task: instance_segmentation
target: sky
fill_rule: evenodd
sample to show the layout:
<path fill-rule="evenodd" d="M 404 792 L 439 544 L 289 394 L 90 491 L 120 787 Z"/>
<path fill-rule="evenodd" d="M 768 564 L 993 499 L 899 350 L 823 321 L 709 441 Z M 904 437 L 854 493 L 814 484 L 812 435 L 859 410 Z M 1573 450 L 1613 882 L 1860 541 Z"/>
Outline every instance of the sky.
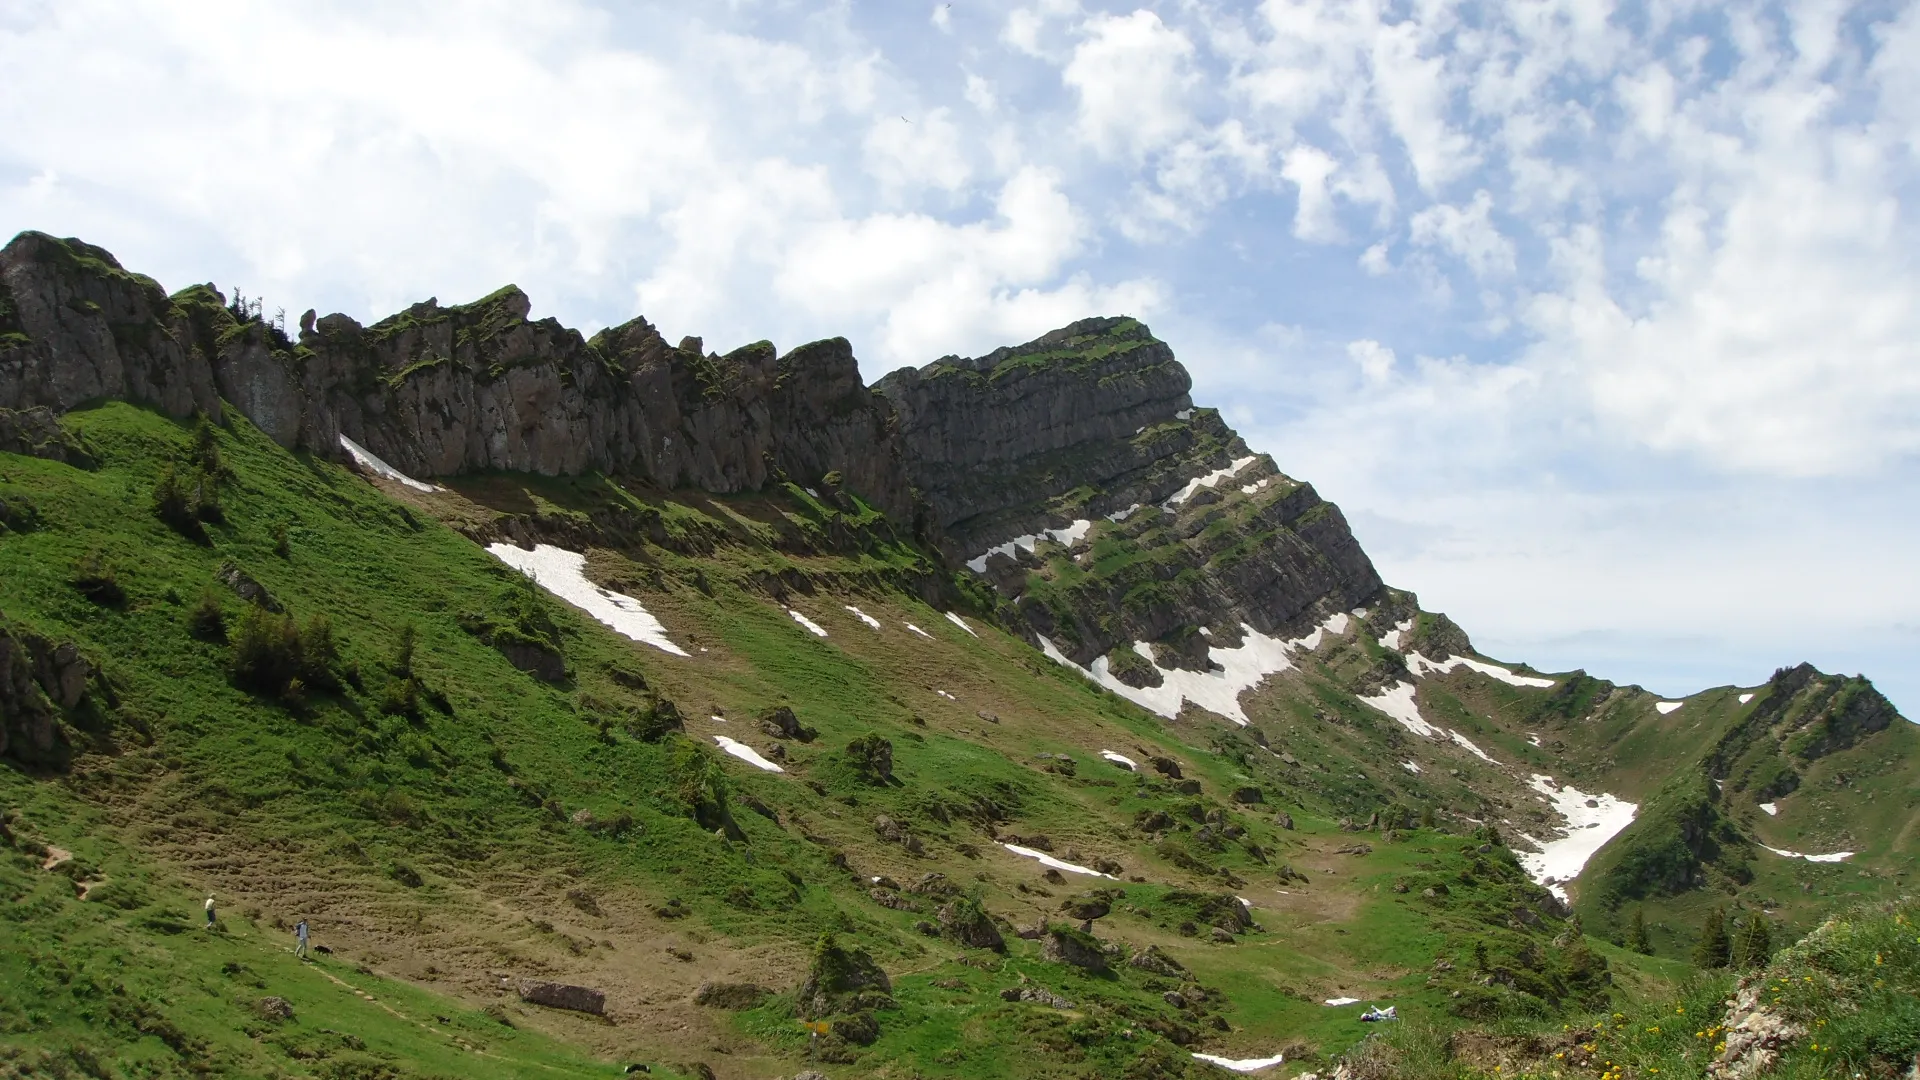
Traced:
<path fill-rule="evenodd" d="M 1920 702 L 1920 3 L 1472 0 L 784 2 L 652 2 L 0 0 L 0 228 L 82 236 L 173 289 L 206 279 L 289 310 L 343 311 L 368 322 L 428 296 L 458 303 L 514 281 L 548 314 L 587 332 L 643 314 L 671 337 L 701 335 L 710 349 L 847 336 L 868 379 L 947 354 L 974 355 L 1095 313 L 1142 317 L 1192 371 L 1197 403 L 1218 406 L 1252 446 L 1341 505 L 1386 579 L 1465 626 L 1482 652 L 1552 670 L 1575 667 L 1672 696 L 1719 684 L 1751 685 L 1798 661 L 1871 677 L 1912 718 Z"/>

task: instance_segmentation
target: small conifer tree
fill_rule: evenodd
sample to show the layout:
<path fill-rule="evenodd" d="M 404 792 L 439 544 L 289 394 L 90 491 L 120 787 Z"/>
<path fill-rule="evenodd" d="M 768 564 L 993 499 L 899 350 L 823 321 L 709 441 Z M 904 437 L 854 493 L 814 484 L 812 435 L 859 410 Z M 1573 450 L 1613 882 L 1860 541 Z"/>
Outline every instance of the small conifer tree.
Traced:
<path fill-rule="evenodd" d="M 1645 955 L 1651 955 L 1652 949 L 1647 936 L 1643 909 L 1635 907 L 1628 926 L 1625 944 L 1631 951 Z"/>
<path fill-rule="evenodd" d="M 1716 907 L 1708 915 L 1703 925 L 1700 938 L 1691 957 L 1695 966 L 1704 969 L 1726 968 L 1730 959 L 1731 945 L 1725 924 L 1725 917 L 1723 909 Z"/>

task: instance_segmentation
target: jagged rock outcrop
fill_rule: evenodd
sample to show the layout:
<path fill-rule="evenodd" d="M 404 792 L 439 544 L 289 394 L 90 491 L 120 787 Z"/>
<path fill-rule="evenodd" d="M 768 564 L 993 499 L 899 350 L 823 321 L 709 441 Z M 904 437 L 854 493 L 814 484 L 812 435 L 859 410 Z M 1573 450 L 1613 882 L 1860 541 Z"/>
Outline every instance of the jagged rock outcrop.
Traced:
<path fill-rule="evenodd" d="M 528 296 L 512 285 L 474 303 L 444 308 L 431 299 L 367 327 L 342 314 L 302 318 L 296 341 L 208 284 L 169 295 L 152 279 L 127 272 L 103 249 L 28 231 L 0 250 L 0 409 L 66 411 L 93 399 L 122 398 L 151 404 L 171 415 L 220 414 L 223 398 L 280 444 L 336 458 L 343 433 L 401 471 L 430 477 L 493 469 L 559 474 L 601 469 L 639 474 L 662 486 L 729 492 L 757 489 L 783 474 L 798 483 L 843 488 L 904 523 L 914 519 L 911 492 L 891 428 L 892 408 L 863 385 L 849 343 L 836 337 L 779 354 L 765 341 L 722 355 L 702 354 L 697 338 L 670 347 L 644 318 L 604 331 L 589 341 L 552 319 L 531 320 Z"/>
<path fill-rule="evenodd" d="M 0 622 L 0 755 L 33 765 L 62 766 L 72 746 L 63 718 L 87 699 L 94 667 L 72 642 L 55 642 L 38 634 Z"/>

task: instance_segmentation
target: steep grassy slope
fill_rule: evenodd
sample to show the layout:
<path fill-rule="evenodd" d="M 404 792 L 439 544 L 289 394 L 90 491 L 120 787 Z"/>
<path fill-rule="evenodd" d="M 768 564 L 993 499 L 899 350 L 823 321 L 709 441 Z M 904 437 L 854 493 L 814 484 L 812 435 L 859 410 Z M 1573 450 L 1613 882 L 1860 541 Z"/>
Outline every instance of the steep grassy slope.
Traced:
<path fill-rule="evenodd" d="M 1545 947 L 1565 926 L 1501 848 L 1416 827 L 1358 837 L 1335 826 L 1345 794 L 1286 782 L 1289 765 L 1230 726 L 1202 718 L 1170 727 L 965 613 L 965 629 L 917 595 L 964 605 L 969 591 L 850 496 L 787 489 L 767 496 L 675 499 L 609 481 L 476 477 L 430 495 L 286 453 L 236 418 L 197 447 L 193 428 L 124 404 L 106 404 L 65 418 L 98 468 L 5 455 L 0 498 L 24 510 L 0 540 L 10 632 L 73 645 L 99 669 L 82 702 L 59 717 L 70 752 L 0 773 L 15 821 L 3 954 L 43 998 L 7 1016 L 9 1046 L 173 1070 L 349 1074 L 364 1057 L 398 1074 L 478 1073 L 445 1063 L 447 1026 L 488 1053 L 501 1075 L 567 1061 L 705 1061 L 725 1075 L 774 1075 L 806 1052 L 790 992 L 734 1020 L 688 1001 L 707 980 L 795 987 L 821 932 L 860 942 L 896 976 L 875 1045 L 838 1051 L 863 1072 L 897 1062 L 931 1075 L 998 1075 L 1016 1055 L 1064 1075 L 1186 1071 L 1188 1045 L 1244 1056 L 1338 1051 L 1362 1031 L 1321 997 L 1389 995 L 1413 1013 L 1459 1011 L 1463 989 L 1485 1010 L 1551 1011 L 1591 1002 L 1604 986 Z M 437 516 L 483 538 L 514 533 L 593 546 L 589 572 L 641 595 L 688 657 L 629 642 L 535 589 Z M 274 690 L 235 685 L 234 643 L 254 616 L 233 583 L 254 583 L 302 629 L 328 618 L 338 658 Z M 1189 980 L 1112 962 L 1116 976 L 1086 975 L 1014 935 L 1093 886 L 1113 888 L 1095 935 L 1130 956 L 1157 944 L 1209 992 L 1169 1000 Z M 983 901 L 1011 943 L 1004 958 L 923 935 L 953 892 Z M 552 977 L 606 989 L 611 1025 L 518 1003 L 501 979 Z M 170 526 L 153 508 L 166 472 L 223 476 L 213 520 Z M 346 1028 L 332 975 L 395 1007 L 389 1028 Z M 89 1026 L 80 999 L 118 984 L 157 1018 Z M 996 837 L 1118 871 L 1118 882 L 1054 873 L 995 844 Z M 285 927 L 305 916 L 334 953 L 315 971 L 285 955 Z M 785 752 L 785 774 L 765 773 L 713 751 L 714 734 Z M 563 657 L 553 682 L 517 668 L 502 649 L 531 640 Z M 298 1019 L 253 1039 L 249 1010 L 263 995 L 285 997 Z M 847 749 L 870 734 L 891 743 L 891 781 L 878 782 Z M 784 704 L 815 737 L 774 739 L 754 718 Z M 998 997 L 1024 979 L 1074 1003 L 1063 1011 Z M 189 929 L 204 891 L 222 902 L 221 931 Z M 41 844 L 75 853 L 55 871 L 36 871 Z M 219 609 L 228 643 L 206 628 L 208 604 Z M 1100 758 L 1102 749 L 1135 759 L 1137 774 Z M 162 990 L 180 980 L 202 986 L 197 999 Z M 1474 964 L 1509 973 L 1487 990 Z M 472 1018 L 482 1005 L 518 1027 Z"/>

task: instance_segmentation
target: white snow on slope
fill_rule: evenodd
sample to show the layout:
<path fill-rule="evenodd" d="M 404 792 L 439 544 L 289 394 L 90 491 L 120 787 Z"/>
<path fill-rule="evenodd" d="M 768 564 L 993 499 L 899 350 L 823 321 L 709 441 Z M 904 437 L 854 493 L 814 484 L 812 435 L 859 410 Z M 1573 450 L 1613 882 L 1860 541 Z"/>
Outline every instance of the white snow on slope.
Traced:
<path fill-rule="evenodd" d="M 800 625 L 816 636 L 824 638 L 828 636 L 827 631 L 806 616 L 794 609 L 788 609 L 788 614 Z"/>
<path fill-rule="evenodd" d="M 1413 627 L 1414 620 L 1408 619 L 1397 624 L 1385 634 L 1379 638 L 1379 644 L 1384 648 L 1395 651 L 1400 651 L 1402 636 Z"/>
<path fill-rule="evenodd" d="M 1395 683 L 1384 688 L 1379 694 L 1358 699 L 1394 719 L 1410 732 L 1428 738 L 1440 738 L 1440 730 L 1425 721 L 1419 712 L 1415 699 L 1415 686 L 1410 683 Z"/>
<path fill-rule="evenodd" d="M 1197 1060 L 1204 1061 L 1235 1072 L 1250 1073 L 1284 1063 L 1284 1054 L 1276 1054 L 1270 1057 L 1250 1059 L 1232 1059 L 1200 1052 L 1190 1052 L 1192 1057 Z"/>
<path fill-rule="evenodd" d="M 956 613 L 952 612 L 948 612 L 944 614 L 948 620 L 971 636 L 978 637 L 977 633 Z"/>
<path fill-rule="evenodd" d="M 881 622 L 867 614 L 857 606 L 849 605 L 843 605 L 846 610 L 853 614 L 864 623 L 875 630 L 881 629 Z"/>
<path fill-rule="evenodd" d="M 1174 415 L 1175 418 L 1182 421 L 1186 421 L 1191 419 L 1194 410 L 1190 408 L 1177 411 Z"/>
<path fill-rule="evenodd" d="M 1139 503 L 1135 503 L 1124 509 L 1107 515 L 1108 520 L 1115 522 L 1121 522 L 1142 508 L 1143 504 Z"/>
<path fill-rule="evenodd" d="M 1166 509 L 1172 510 L 1191 498 L 1202 488 L 1213 488 L 1221 481 L 1232 477 L 1257 459 L 1253 455 L 1233 460 L 1228 467 L 1195 478 L 1168 498 L 1163 504 Z"/>
<path fill-rule="evenodd" d="M 1112 751 L 1103 749 L 1099 753 L 1103 759 L 1131 770 L 1137 770 L 1138 766 L 1136 762 L 1125 756 Z"/>
<path fill-rule="evenodd" d="M 907 623 L 907 628 L 912 632 L 924 638 L 932 639 L 932 636 L 925 631 L 913 624 Z"/>
<path fill-rule="evenodd" d="M 1419 676 L 1434 672 L 1446 673 L 1462 666 L 1514 686 L 1538 688 L 1549 688 L 1555 685 L 1552 679 L 1519 675 L 1505 667 L 1461 656 L 1454 656 L 1443 662 L 1433 661 L 1416 652 L 1405 655 L 1409 671 Z"/>
<path fill-rule="evenodd" d="M 637 599 L 594 585 L 584 577 L 585 555 L 542 543 L 530 551 L 507 543 L 494 543 L 485 549 L 504 563 L 523 573 L 543 588 L 624 636 L 677 656 L 689 656 L 687 652 L 668 638 L 666 629 Z"/>
<path fill-rule="evenodd" d="M 1039 533 L 1022 535 L 988 549 L 967 562 L 967 566 L 977 573 L 984 572 L 987 559 L 996 552 L 1014 558 L 1016 549 L 1032 552 L 1043 537 L 1070 547 L 1084 537 L 1091 526 L 1091 519 L 1076 519 L 1064 528 L 1043 530 Z M 1120 520 L 1130 510 L 1110 519 Z"/>
<path fill-rule="evenodd" d="M 723 735 L 714 735 L 715 741 L 724 752 L 765 771 L 783 773 L 784 769 L 777 764 L 765 758 L 750 746 Z"/>
<path fill-rule="evenodd" d="M 1466 749 L 1477 757 L 1491 764 L 1499 764 L 1467 738 L 1455 730 L 1449 729 L 1449 734 L 1453 742 Z"/>
<path fill-rule="evenodd" d="M 1777 816 L 1778 812 L 1777 804 L 1773 802 L 1757 804 L 1761 810 L 1770 816 Z"/>
<path fill-rule="evenodd" d="M 1050 639 L 1041 638 L 1042 652 L 1051 659 L 1077 671 L 1115 693 L 1169 719 L 1176 717 L 1185 701 L 1209 710 L 1245 726 L 1250 722 L 1238 702 L 1240 694 L 1257 686 L 1266 676 L 1292 668 L 1291 652 L 1316 649 L 1327 634 L 1344 634 L 1350 620 L 1344 611 L 1332 616 L 1303 638 L 1287 640 L 1264 635 L 1243 623 L 1243 643 L 1237 649 L 1211 645 L 1207 653 L 1214 668 L 1204 672 L 1159 667 L 1149 644 L 1135 641 L 1133 649 L 1161 672 L 1162 684 L 1156 687 L 1132 687 L 1111 674 L 1108 657 L 1097 657 L 1089 668 L 1082 668 L 1067 658 Z"/>
<path fill-rule="evenodd" d="M 1766 847 L 1772 853 L 1785 857 L 1802 859 L 1810 862 L 1827 863 L 1835 863 L 1843 861 L 1853 855 L 1851 851 L 1817 855 L 1800 853 L 1782 849 Z"/>
<path fill-rule="evenodd" d="M 1738 698 L 1738 703 L 1744 705 L 1748 703 L 1755 697 L 1754 693 L 1749 692 L 1740 694 Z"/>
<path fill-rule="evenodd" d="M 1655 703 L 1655 707 L 1658 712 L 1663 715 L 1669 714 L 1683 706 L 1684 702 L 1675 702 L 1661 701 Z"/>
<path fill-rule="evenodd" d="M 1273 481 L 1274 477 L 1267 477 L 1250 484 L 1241 486 L 1242 493 L 1250 495 L 1255 494 L 1264 489 Z"/>
<path fill-rule="evenodd" d="M 1542 849 L 1538 852 L 1516 852 L 1518 859 L 1531 878 L 1547 888 L 1563 901 L 1570 899 L 1564 885 L 1576 878 L 1587 861 L 1595 852 L 1632 822 L 1639 807 L 1609 794 L 1589 795 L 1569 785 L 1558 785 L 1550 775 L 1533 774 L 1529 786 L 1549 800 L 1554 810 L 1567 819 L 1563 837 L 1546 841 L 1535 841 Z"/>
<path fill-rule="evenodd" d="M 1420 767 L 1414 762 L 1410 761 L 1402 762 L 1402 768 L 1412 774 L 1418 775 L 1421 771 Z"/>
<path fill-rule="evenodd" d="M 1102 877 L 1117 880 L 1110 875 L 1082 866 L 1058 859 L 1047 853 L 1038 850 L 1004 842 L 1002 846 L 1014 854 L 1037 860 L 1044 865 L 1064 871 L 1090 876 Z"/>
<path fill-rule="evenodd" d="M 1360 999 L 1353 997 L 1342 997 L 1326 999 L 1323 1005 L 1339 1007 L 1359 1003 Z"/>
<path fill-rule="evenodd" d="M 415 479 L 399 471 L 342 433 L 338 440 L 341 447 L 346 450 L 362 469 L 416 490 L 429 493 L 444 489 Z"/>

